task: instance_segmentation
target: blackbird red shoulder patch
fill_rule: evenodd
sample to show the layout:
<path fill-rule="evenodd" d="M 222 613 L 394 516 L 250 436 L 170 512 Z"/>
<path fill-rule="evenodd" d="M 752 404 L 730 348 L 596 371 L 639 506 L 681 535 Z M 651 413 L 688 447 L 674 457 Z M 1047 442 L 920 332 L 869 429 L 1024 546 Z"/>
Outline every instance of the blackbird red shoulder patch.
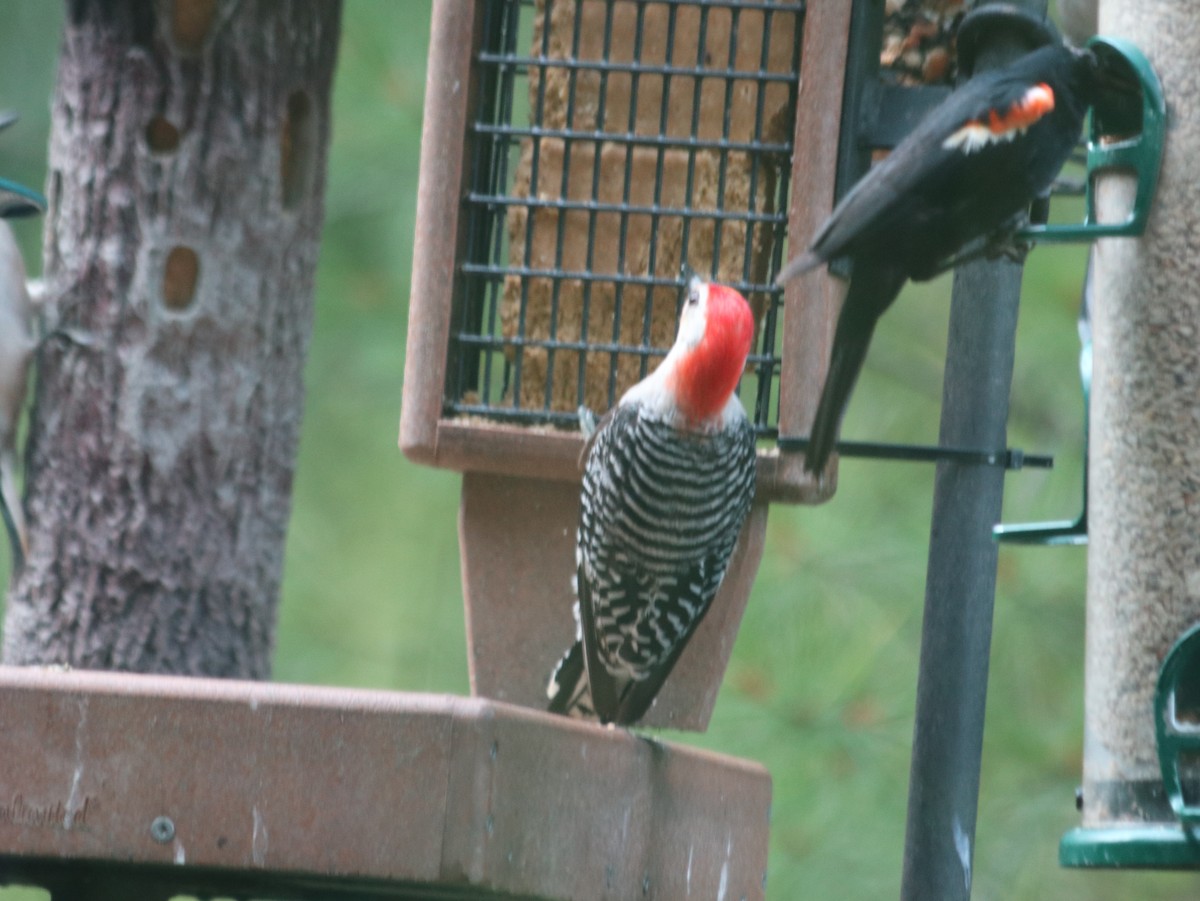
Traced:
<path fill-rule="evenodd" d="M 1014 102 L 1005 110 L 991 109 L 985 119 L 981 118 L 969 120 L 945 139 L 942 144 L 943 149 L 958 149 L 967 154 L 977 151 L 990 144 L 1011 141 L 1025 132 L 1028 128 L 1053 110 L 1055 106 L 1054 93 L 1048 84 L 1040 83 L 1029 88 L 1023 96 Z"/>

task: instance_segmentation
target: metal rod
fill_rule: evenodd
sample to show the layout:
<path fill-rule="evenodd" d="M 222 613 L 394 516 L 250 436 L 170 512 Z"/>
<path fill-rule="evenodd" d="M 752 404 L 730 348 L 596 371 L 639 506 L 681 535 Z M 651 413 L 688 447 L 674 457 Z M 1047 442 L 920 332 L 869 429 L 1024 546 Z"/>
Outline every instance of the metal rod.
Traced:
<path fill-rule="evenodd" d="M 791 152 L 790 145 L 782 143 L 709 139 L 694 137 L 679 137 L 667 134 L 643 134 L 595 129 L 503 124 L 477 122 L 472 125 L 473 132 L 480 135 L 492 135 L 519 138 L 578 140 L 599 143 L 611 142 L 616 144 L 659 149 L 707 150 L 722 150 L 776 154 L 787 154 Z"/>
<path fill-rule="evenodd" d="M 967 901 L 970 896 L 998 550 L 991 529 L 1000 519 L 1005 469 L 943 460 L 936 470 L 900 901 Z M 946 445 L 1005 447 L 1022 265 L 1005 260 L 972 262 L 955 271 L 939 442 Z M 1001 32 L 980 53 L 977 68 L 999 64 L 1020 54 L 1020 47 L 1008 45 Z M 1045 12 L 1044 0 L 1022 3 L 1030 11 Z"/>
<path fill-rule="evenodd" d="M 916 445 L 857 441 L 838 441 L 835 448 L 839 456 L 912 462 L 934 462 L 949 461 L 1014 470 L 1025 468 L 1053 468 L 1053 456 L 1027 454 L 1019 448 L 1008 448 L 993 450 L 972 447 Z M 802 451 L 807 449 L 808 437 L 779 436 L 777 440 L 778 447 L 785 451 Z"/>

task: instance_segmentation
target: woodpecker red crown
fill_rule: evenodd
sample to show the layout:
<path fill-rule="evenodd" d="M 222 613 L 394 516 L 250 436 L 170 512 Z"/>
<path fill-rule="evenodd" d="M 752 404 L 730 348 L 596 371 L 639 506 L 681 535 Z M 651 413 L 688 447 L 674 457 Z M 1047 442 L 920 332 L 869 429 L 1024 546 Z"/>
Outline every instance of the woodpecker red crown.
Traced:
<path fill-rule="evenodd" d="M 673 383 L 679 409 L 691 420 L 697 422 L 710 420 L 719 415 L 735 390 L 743 372 L 753 342 L 754 318 L 748 303 L 737 290 L 723 285 L 708 284 L 704 335 L 696 346 L 679 360 Z"/>

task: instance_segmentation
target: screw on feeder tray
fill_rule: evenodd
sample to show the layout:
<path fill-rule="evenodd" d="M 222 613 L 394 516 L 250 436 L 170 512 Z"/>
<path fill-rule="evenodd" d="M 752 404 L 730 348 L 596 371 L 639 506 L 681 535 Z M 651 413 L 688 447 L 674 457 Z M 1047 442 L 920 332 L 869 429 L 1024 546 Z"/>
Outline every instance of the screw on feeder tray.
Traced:
<path fill-rule="evenodd" d="M 172 841 L 175 836 L 175 826 L 172 820 L 166 816 L 158 816 L 151 823 L 149 828 L 150 834 L 153 840 L 161 844 L 165 844 Z"/>

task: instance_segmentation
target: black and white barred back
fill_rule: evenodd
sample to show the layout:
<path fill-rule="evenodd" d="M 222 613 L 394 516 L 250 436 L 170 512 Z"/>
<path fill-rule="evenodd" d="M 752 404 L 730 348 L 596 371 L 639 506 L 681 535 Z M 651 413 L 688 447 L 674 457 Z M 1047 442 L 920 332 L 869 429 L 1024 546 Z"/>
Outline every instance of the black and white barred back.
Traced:
<path fill-rule="evenodd" d="M 583 648 L 570 651 L 552 680 L 552 692 L 559 690 L 559 712 L 595 713 L 603 722 L 632 723 L 644 715 L 687 642 L 709 608 L 723 578 L 755 493 L 755 433 L 743 414 L 720 432 L 696 432 L 679 429 L 635 403 L 618 406 L 595 434 L 583 478 L 582 507 L 577 550 L 577 580 Z M 584 657 L 592 696 L 568 678 Z"/>

